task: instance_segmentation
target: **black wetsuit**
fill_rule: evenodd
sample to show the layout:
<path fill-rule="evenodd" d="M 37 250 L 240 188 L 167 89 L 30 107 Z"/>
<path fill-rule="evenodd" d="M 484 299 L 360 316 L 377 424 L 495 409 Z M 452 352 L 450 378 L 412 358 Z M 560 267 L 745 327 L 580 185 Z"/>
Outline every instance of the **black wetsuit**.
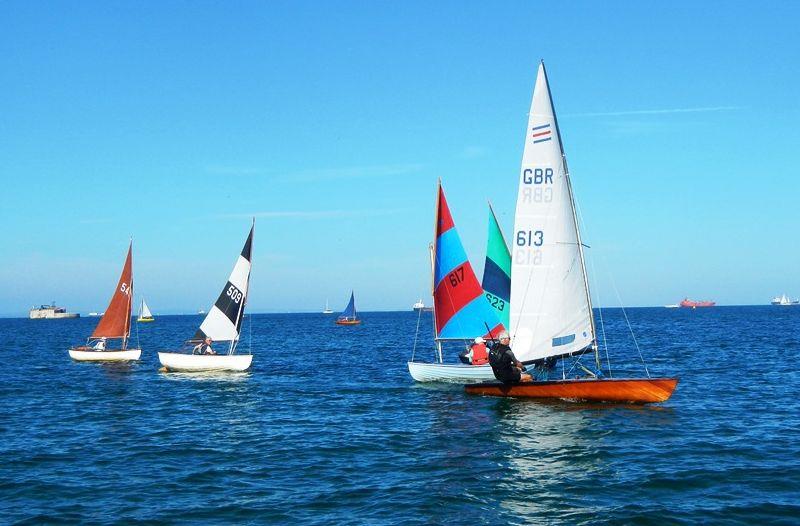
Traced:
<path fill-rule="evenodd" d="M 521 372 L 516 366 L 517 360 L 509 346 L 501 343 L 497 343 L 492 348 L 490 352 L 490 364 L 496 379 L 506 384 L 517 383 L 521 381 Z"/>

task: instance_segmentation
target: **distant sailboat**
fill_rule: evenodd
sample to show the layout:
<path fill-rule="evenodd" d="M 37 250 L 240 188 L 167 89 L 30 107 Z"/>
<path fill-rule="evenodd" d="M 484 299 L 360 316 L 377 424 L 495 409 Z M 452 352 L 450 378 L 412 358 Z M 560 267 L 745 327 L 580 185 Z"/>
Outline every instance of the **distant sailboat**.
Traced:
<path fill-rule="evenodd" d="M 239 340 L 248 292 L 251 267 L 251 253 L 254 228 L 253 224 L 241 253 L 226 284 L 218 298 L 192 338 L 185 343 L 183 352 L 158 352 L 160 363 L 169 371 L 196 372 L 194 371 L 246 371 L 252 363 L 252 354 L 235 354 Z M 227 343 L 227 352 L 223 354 L 192 354 L 196 352 L 205 352 L 204 342 L 208 337 L 212 340 L 213 345 Z"/>
<path fill-rule="evenodd" d="M 143 297 L 141 302 L 139 315 L 136 322 L 153 322 L 154 318 L 145 301 Z"/>
<path fill-rule="evenodd" d="M 467 257 L 450 212 L 442 187 L 440 182 L 437 189 L 437 200 L 435 224 L 435 243 L 432 250 L 434 314 L 434 324 L 436 355 L 434 363 L 412 360 L 408 362 L 409 372 L 413 379 L 420 382 L 453 382 L 460 383 L 495 379 L 490 365 L 471 365 L 460 363 L 444 363 L 442 344 L 449 341 L 468 342 L 479 336 L 489 338 L 497 334 L 505 328 L 487 299 Z"/>
<path fill-rule="evenodd" d="M 465 385 L 467 393 L 497 396 L 574 399 L 639 403 L 662 402 L 670 397 L 677 383 L 675 378 L 639 378 L 609 379 L 601 378 L 599 354 L 582 244 L 569 173 L 543 62 L 539 68 L 530 111 L 518 188 L 513 240 L 514 246 L 511 270 L 511 297 L 510 329 L 514 354 L 523 363 L 536 365 L 541 375 L 547 377 L 559 360 L 594 352 L 596 372 L 576 362 L 577 367 L 591 377 L 568 380 L 564 372 L 561 379 L 512 384 L 492 383 Z"/>
<path fill-rule="evenodd" d="M 326 298 L 326 302 L 324 310 L 321 312 L 324 314 L 331 314 L 334 312 L 329 306 L 328 300 Z"/>
<path fill-rule="evenodd" d="M 355 306 L 354 294 L 351 290 L 351 296 L 348 304 L 344 311 L 340 315 L 337 319 L 335 323 L 339 325 L 357 325 L 361 323 L 361 320 L 358 318 Z"/>
<path fill-rule="evenodd" d="M 122 272 L 111 300 L 106 310 L 92 334 L 87 340 L 86 344 L 69 349 L 69 356 L 76 361 L 123 361 L 138 360 L 141 354 L 141 349 L 128 348 L 131 323 L 131 312 L 133 292 L 132 259 L 132 243 L 131 241 Z M 120 349 L 107 349 L 107 340 L 121 340 Z"/>

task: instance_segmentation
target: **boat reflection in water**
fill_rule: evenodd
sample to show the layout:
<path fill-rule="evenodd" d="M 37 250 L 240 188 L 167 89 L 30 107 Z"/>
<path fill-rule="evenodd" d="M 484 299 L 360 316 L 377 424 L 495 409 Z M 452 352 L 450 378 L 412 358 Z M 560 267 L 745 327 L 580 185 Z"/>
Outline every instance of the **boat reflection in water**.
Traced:
<path fill-rule="evenodd" d="M 673 411 L 666 407 L 599 403 L 578 403 L 555 400 L 526 400 L 500 399 L 491 406 L 496 418 L 493 450 L 503 457 L 497 461 L 506 469 L 503 478 L 498 484 L 499 506 L 525 523 L 567 520 L 572 523 L 596 520 L 602 509 L 595 497 L 590 500 L 583 499 L 581 488 L 590 493 L 598 488 L 628 483 L 624 458 L 630 454 L 631 441 L 638 442 L 629 429 L 669 425 L 662 420 L 672 420 Z M 638 444 L 646 450 L 646 444 Z"/>

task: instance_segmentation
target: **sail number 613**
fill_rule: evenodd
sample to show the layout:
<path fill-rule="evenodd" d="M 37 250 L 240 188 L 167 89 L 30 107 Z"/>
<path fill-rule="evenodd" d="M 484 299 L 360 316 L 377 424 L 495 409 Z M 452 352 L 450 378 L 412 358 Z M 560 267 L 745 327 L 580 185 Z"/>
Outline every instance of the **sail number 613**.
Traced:
<path fill-rule="evenodd" d="M 516 244 L 519 246 L 543 246 L 543 231 L 539 230 L 535 231 L 518 231 L 516 237 Z"/>

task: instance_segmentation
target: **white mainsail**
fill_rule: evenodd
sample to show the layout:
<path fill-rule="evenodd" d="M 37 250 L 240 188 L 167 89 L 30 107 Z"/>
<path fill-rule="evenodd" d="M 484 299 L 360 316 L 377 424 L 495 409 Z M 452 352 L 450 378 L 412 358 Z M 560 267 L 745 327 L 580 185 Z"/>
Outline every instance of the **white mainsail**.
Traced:
<path fill-rule="evenodd" d="M 518 359 L 525 362 L 548 357 L 572 354 L 591 346 L 595 340 L 591 306 L 569 176 L 543 62 L 539 67 L 530 111 L 520 175 L 515 217 L 512 254 L 510 330 L 513 340 L 512 348 Z"/>
<path fill-rule="evenodd" d="M 152 314 L 143 297 L 141 306 L 140 319 L 144 319 L 153 318 Z"/>
<path fill-rule="evenodd" d="M 250 232 L 248 238 L 229 278 L 216 302 L 209 311 L 194 337 L 193 340 L 201 340 L 206 337 L 210 337 L 215 341 L 231 341 L 230 353 L 235 349 L 235 344 L 239 338 L 243 314 L 248 292 L 251 266 L 251 251 L 253 232 L 253 227 Z"/>

